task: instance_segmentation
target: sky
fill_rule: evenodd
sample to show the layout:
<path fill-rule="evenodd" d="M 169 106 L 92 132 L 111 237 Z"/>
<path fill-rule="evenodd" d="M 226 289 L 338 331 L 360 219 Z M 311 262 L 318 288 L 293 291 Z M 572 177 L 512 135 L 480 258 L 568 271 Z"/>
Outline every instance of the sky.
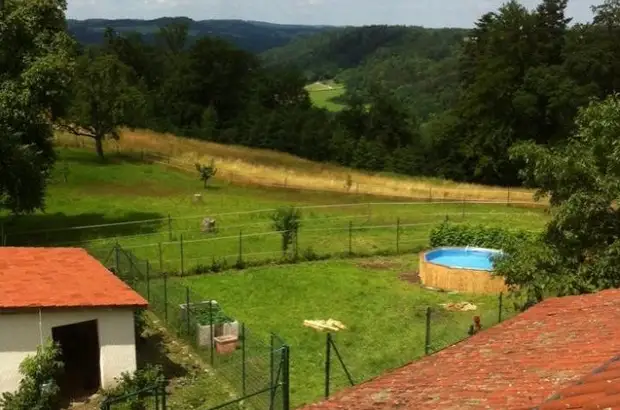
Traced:
<path fill-rule="evenodd" d="M 166 16 L 171 17 L 184 16 L 195 20 L 218 19 L 238 19 L 290 24 L 337 25 L 395 24 L 414 25 L 429 27 L 472 27 L 475 21 L 484 13 L 496 10 L 505 0 L 68 0 L 67 17 L 76 19 L 97 18 L 111 18 L 153 19 Z M 577 23 L 591 20 L 590 6 L 603 0 L 569 0 L 568 14 Z M 521 0 L 522 4 L 529 8 L 533 8 L 541 1 L 537 0 Z"/>

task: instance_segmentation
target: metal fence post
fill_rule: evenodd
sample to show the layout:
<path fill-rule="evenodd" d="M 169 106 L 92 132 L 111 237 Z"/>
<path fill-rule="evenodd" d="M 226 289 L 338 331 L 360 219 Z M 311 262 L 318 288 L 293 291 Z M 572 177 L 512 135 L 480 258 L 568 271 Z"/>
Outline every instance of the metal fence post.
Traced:
<path fill-rule="evenodd" d="M 352 221 L 349 221 L 349 231 L 348 252 L 349 256 L 353 255 L 352 254 Z"/>
<path fill-rule="evenodd" d="M 163 271 L 164 294 L 164 315 L 165 323 L 168 324 L 168 294 L 167 289 L 168 291 L 167 282 L 167 273 Z"/>
<path fill-rule="evenodd" d="M 283 382 L 282 386 L 283 390 L 283 410 L 290 410 L 290 379 L 289 375 L 290 355 L 290 348 L 288 345 L 284 345 L 282 350 L 283 354 L 283 368 L 282 370 Z"/>
<path fill-rule="evenodd" d="M 501 323 L 502 321 L 503 300 L 503 292 L 500 292 L 499 297 L 499 306 L 498 319 L 498 323 Z"/>
<path fill-rule="evenodd" d="M 162 249 L 162 245 L 160 241 L 158 244 L 158 253 L 159 259 L 160 273 L 164 271 L 163 266 L 163 260 Z"/>
<path fill-rule="evenodd" d="M 429 190 L 429 203 L 432 203 L 433 199 L 432 194 L 432 187 L 430 187 Z"/>
<path fill-rule="evenodd" d="M 172 223 L 170 214 L 168 214 L 168 225 L 169 241 L 172 241 Z"/>
<path fill-rule="evenodd" d="M 396 223 L 396 253 L 399 254 L 399 250 L 400 234 L 400 217 L 398 217 Z"/>
<path fill-rule="evenodd" d="M 162 381 L 162 401 L 161 399 L 162 406 L 162 410 L 167 410 L 167 399 L 166 384 L 166 380 Z"/>
<path fill-rule="evenodd" d="M 116 274 L 119 275 L 120 275 L 120 252 L 120 248 L 118 242 L 119 241 L 116 241 L 115 248 L 115 264 Z"/>
<path fill-rule="evenodd" d="M 209 309 L 210 339 L 209 343 L 210 349 L 210 364 L 213 365 L 214 361 L 214 339 L 213 312 L 213 300 L 209 300 Z"/>
<path fill-rule="evenodd" d="M 431 326 L 431 308 L 427 306 L 426 315 L 426 321 L 425 342 L 425 355 L 428 355 L 430 351 L 430 336 Z"/>
<path fill-rule="evenodd" d="M 275 392 L 276 386 L 274 386 L 274 336 L 272 332 L 270 335 L 270 388 L 271 386 L 270 395 L 270 404 L 269 408 L 270 410 L 274 408 L 274 402 Z"/>
<path fill-rule="evenodd" d="M 242 393 L 244 397 L 246 394 L 246 339 L 245 324 L 241 322 L 241 331 L 242 353 Z"/>
<path fill-rule="evenodd" d="M 146 283 L 147 301 L 151 302 L 150 301 L 150 264 L 148 260 L 146 262 Z"/>
<path fill-rule="evenodd" d="M 190 307 L 190 291 L 189 286 L 186 286 L 186 329 L 188 337 L 191 333 L 191 325 L 190 316 L 191 312 Z"/>
<path fill-rule="evenodd" d="M 294 243 L 295 249 L 295 260 L 299 259 L 298 258 L 298 244 L 299 228 L 297 227 L 296 226 L 294 234 L 295 236 L 295 245 Z"/>
<path fill-rule="evenodd" d="M 507 190 L 507 206 L 510 207 L 510 187 L 508 187 Z"/>
<path fill-rule="evenodd" d="M 465 194 L 463 194 L 462 205 L 462 219 L 466 218 L 465 217 Z"/>
<path fill-rule="evenodd" d="M 331 354 L 331 333 L 328 332 L 326 335 L 326 345 L 325 368 L 325 391 L 324 395 L 326 399 L 329 398 L 330 388 L 330 376 L 331 368 L 330 370 Z"/>
<path fill-rule="evenodd" d="M 183 236 L 181 233 L 180 238 L 180 247 L 181 265 L 181 275 L 184 275 L 184 259 L 183 240 Z"/>

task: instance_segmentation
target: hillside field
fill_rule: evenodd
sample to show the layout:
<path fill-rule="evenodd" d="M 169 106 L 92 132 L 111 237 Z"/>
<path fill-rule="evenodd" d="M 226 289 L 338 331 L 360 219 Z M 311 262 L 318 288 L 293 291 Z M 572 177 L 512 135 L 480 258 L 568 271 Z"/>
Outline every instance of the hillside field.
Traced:
<path fill-rule="evenodd" d="M 244 262 L 277 262 L 281 257 L 279 233 L 274 232 L 268 216 L 278 206 L 295 205 L 302 208 L 302 225 L 297 246 L 302 257 L 331 257 L 335 259 L 284 266 L 267 266 L 207 275 L 170 278 L 169 305 L 173 306 L 184 301 L 185 285 L 202 297 L 220 300 L 226 312 L 245 322 L 253 331 L 263 335 L 273 331 L 291 345 L 291 392 L 293 404 L 300 405 L 320 398 L 324 381 L 323 368 L 325 336 L 302 327 L 303 320 L 335 318 L 344 322 L 350 329 L 336 336 L 338 348 L 354 378 L 358 382 L 420 357 L 424 351 L 425 309 L 445 302 L 466 300 L 477 304 L 486 324 L 491 325 L 498 315 L 497 296 L 475 297 L 432 292 L 403 279 L 415 277 L 418 250 L 427 245 L 429 229 L 447 218 L 454 221 L 537 230 L 548 220 L 543 210 L 496 204 L 411 202 L 398 198 L 253 185 L 245 181 L 234 183 L 219 173 L 205 190 L 195 171 L 142 159 L 141 155 L 109 152 L 106 162 L 100 162 L 92 150 L 59 147 L 59 158 L 49 189 L 46 211 L 26 216 L 0 218 L 7 245 L 84 246 L 102 260 L 109 257 L 112 246 L 117 243 L 151 265 L 152 271 L 190 274 L 204 272 L 204 267 L 216 263 L 223 269 L 230 267 L 241 257 Z M 438 349 L 465 337 L 471 318 L 471 313 L 438 314 L 433 324 L 432 349 Z M 219 231 L 213 233 L 200 232 L 200 222 L 207 215 L 218 220 Z M 333 391 L 346 387 L 346 378 L 334 361 Z M 170 398 L 183 408 L 186 392 Z M 367 259 L 341 259 L 340 256 L 373 256 Z M 159 297 L 155 282 L 151 287 L 151 297 Z"/>
<path fill-rule="evenodd" d="M 275 208 L 288 205 L 301 206 L 302 222 L 295 250 L 298 256 L 313 259 L 331 256 L 388 254 L 415 251 L 427 242 L 429 229 L 446 219 L 501 226 L 510 221 L 512 227 L 539 229 L 547 218 L 543 211 L 496 204 L 410 202 L 392 198 L 329 192 L 296 190 L 279 187 L 259 187 L 246 184 L 238 185 L 217 177 L 204 189 L 196 171 L 185 171 L 155 163 L 145 163 L 123 154 L 110 154 L 107 163 L 100 163 L 90 150 L 59 149 L 60 157 L 49 192 L 45 213 L 5 219 L 2 226 L 7 245 L 30 245 L 85 246 L 102 256 L 117 242 L 163 270 L 173 273 L 192 274 L 192 269 L 202 271 L 215 264 L 230 267 L 238 261 L 257 263 L 280 259 L 282 254 L 280 233 L 274 232 L 269 216 Z M 201 232 L 201 222 L 206 216 L 216 219 L 218 232 Z"/>
<path fill-rule="evenodd" d="M 119 141 L 104 141 L 104 147 L 107 153 L 124 153 L 141 159 L 147 157 L 153 162 L 191 173 L 195 173 L 195 162 L 208 163 L 213 160 L 218 168 L 218 178 L 234 184 L 268 187 L 280 187 L 344 194 L 351 196 L 366 195 L 393 200 L 456 201 L 480 201 L 537 206 L 546 204 L 546 198 L 535 204 L 532 190 L 517 188 L 504 188 L 464 183 L 457 183 L 437 178 L 425 178 L 394 175 L 372 174 L 335 165 L 310 161 L 291 155 L 269 150 L 256 149 L 235 145 L 227 145 L 141 130 L 124 130 Z M 87 148 L 94 152 L 93 140 L 57 132 L 56 143 L 59 147 Z"/>
<path fill-rule="evenodd" d="M 340 111 L 344 106 L 338 102 L 334 102 L 333 99 L 344 94 L 346 88 L 342 85 L 331 81 L 326 82 L 316 82 L 305 87 L 306 88 L 314 105 L 320 108 L 324 108 L 330 111 Z"/>

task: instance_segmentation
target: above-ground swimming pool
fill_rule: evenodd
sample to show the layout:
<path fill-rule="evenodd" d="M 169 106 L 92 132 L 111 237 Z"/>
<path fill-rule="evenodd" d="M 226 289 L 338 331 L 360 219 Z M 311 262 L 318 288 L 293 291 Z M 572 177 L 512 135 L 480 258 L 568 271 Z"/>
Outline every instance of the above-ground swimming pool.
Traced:
<path fill-rule="evenodd" d="M 507 289 L 503 278 L 492 275 L 493 265 L 493 259 L 503 253 L 499 250 L 469 247 L 458 248 L 444 247 L 420 253 L 420 279 L 425 286 L 442 289 L 471 293 L 498 293 Z"/>
<path fill-rule="evenodd" d="M 468 248 L 441 248 L 435 249 L 426 253 L 426 261 L 428 262 L 453 268 L 466 269 L 471 269 L 489 271 L 493 271 L 493 257 L 501 254 L 501 251 L 489 249 L 475 248 Z"/>

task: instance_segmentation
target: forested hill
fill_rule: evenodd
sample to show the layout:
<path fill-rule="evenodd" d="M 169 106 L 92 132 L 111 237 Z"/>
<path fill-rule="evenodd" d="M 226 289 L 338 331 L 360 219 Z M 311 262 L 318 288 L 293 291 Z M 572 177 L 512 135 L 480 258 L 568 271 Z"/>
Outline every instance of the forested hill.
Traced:
<path fill-rule="evenodd" d="M 335 78 L 346 85 L 349 91 L 364 95 L 370 93 L 373 87 L 389 89 L 407 106 L 414 110 L 417 117 L 426 118 L 429 114 L 441 111 L 450 106 L 455 98 L 454 91 L 457 85 L 458 51 L 468 34 L 468 29 L 430 29 L 418 27 L 374 25 L 376 26 L 350 27 L 327 31 L 315 35 L 295 39 L 285 46 L 269 50 L 262 54 L 265 66 L 286 66 L 300 69 L 309 81 Z"/>
<path fill-rule="evenodd" d="M 316 34 L 331 28 L 327 26 L 285 25 L 254 21 L 232 20 L 209 20 L 197 21 L 183 17 L 176 17 L 151 20 L 118 19 L 114 20 L 97 19 L 81 20 L 67 20 L 70 33 L 81 43 L 87 45 L 102 44 L 104 31 L 109 27 L 120 33 L 126 33 L 135 32 L 141 34 L 147 42 L 151 42 L 160 28 L 174 23 L 187 25 L 190 41 L 205 36 L 215 36 L 228 41 L 243 49 L 256 53 L 260 53 L 271 48 L 283 46 L 296 37 Z"/>

